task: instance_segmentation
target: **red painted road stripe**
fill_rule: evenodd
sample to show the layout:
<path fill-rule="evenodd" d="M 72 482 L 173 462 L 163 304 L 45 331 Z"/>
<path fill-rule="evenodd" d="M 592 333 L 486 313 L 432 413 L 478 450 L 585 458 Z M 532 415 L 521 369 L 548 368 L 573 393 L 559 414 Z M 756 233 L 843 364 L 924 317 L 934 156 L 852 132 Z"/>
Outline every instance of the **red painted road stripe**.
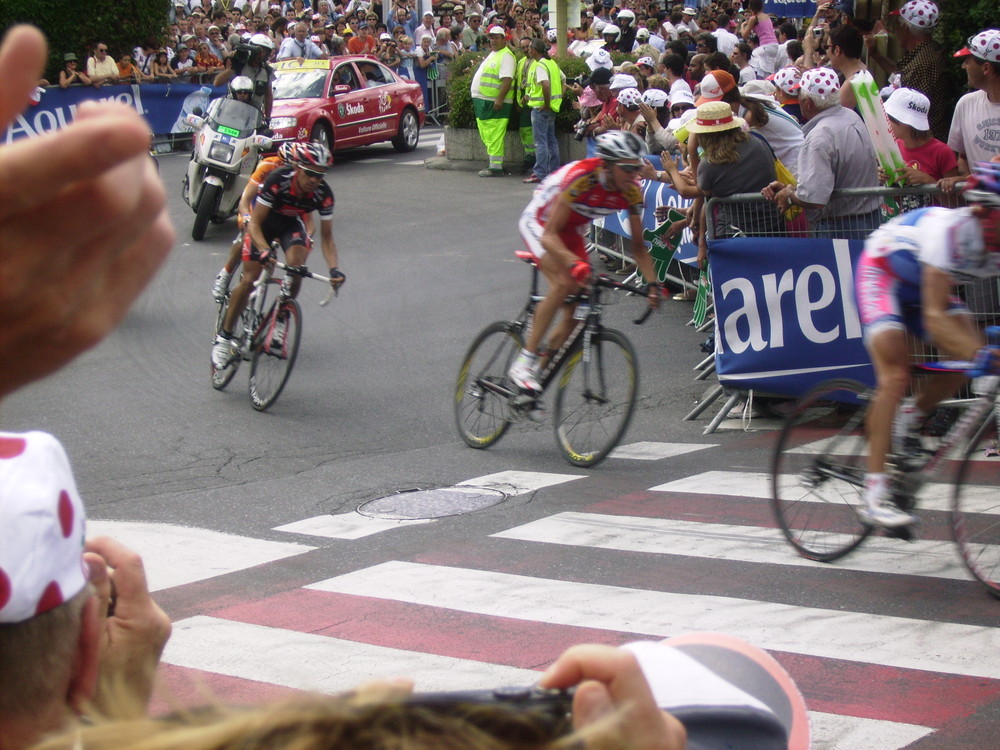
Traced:
<path fill-rule="evenodd" d="M 543 669 L 570 645 L 587 641 L 614 645 L 648 637 L 636 634 L 523 621 L 386 600 L 298 589 L 262 600 L 207 613 L 214 617 L 400 649 L 530 669 Z M 773 654 L 799 684 L 811 710 L 935 727 L 973 713 L 977 708 L 1000 698 L 1000 681 L 785 653 Z"/>
<path fill-rule="evenodd" d="M 162 715 L 183 707 L 189 707 L 219 702 L 234 705 L 251 705 L 279 699 L 295 694 L 299 691 L 269 683 L 243 679 L 169 664 L 161 664 L 157 672 L 157 680 L 149 711 L 154 715 Z"/>

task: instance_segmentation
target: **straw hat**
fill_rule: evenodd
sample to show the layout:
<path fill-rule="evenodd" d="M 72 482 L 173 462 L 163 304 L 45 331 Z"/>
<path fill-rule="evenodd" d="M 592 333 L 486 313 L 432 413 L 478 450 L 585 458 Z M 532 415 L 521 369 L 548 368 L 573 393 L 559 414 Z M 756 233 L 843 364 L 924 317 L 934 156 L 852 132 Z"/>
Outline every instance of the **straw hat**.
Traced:
<path fill-rule="evenodd" d="M 744 119 L 735 116 L 729 104 L 725 102 L 708 102 L 698 107 L 694 118 L 688 125 L 689 132 L 696 133 L 710 133 L 741 128 L 744 124 Z"/>

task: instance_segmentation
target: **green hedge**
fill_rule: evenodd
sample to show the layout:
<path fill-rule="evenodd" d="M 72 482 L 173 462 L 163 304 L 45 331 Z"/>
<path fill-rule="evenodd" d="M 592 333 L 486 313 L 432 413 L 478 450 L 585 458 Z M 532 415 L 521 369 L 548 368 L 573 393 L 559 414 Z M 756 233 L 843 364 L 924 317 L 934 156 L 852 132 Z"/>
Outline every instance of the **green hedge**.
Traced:
<path fill-rule="evenodd" d="M 461 55 L 452 62 L 449 70 L 447 87 L 449 104 L 448 125 L 457 128 L 476 128 L 470 90 L 472 78 L 481 61 L 486 57 L 486 53 L 477 53 L 469 52 Z M 572 107 L 575 97 L 572 92 L 566 91 L 556 122 L 557 132 L 571 132 L 579 118 L 577 110 Z M 582 59 L 575 57 L 554 58 L 567 79 L 586 74 L 590 71 Z M 517 130 L 517 117 L 512 117 L 508 129 Z"/>
<path fill-rule="evenodd" d="M 87 0 L 83 3 L 66 0 L 0 0 L 0 29 L 5 29 L 16 23 L 30 23 L 40 28 L 50 42 L 49 63 L 46 69 L 46 77 L 53 82 L 57 82 L 65 53 L 74 52 L 80 57 L 82 70 L 94 45 L 99 41 L 105 42 L 109 49 L 109 54 L 117 60 L 124 51 L 130 53 L 141 41 L 163 39 L 172 0 Z"/>

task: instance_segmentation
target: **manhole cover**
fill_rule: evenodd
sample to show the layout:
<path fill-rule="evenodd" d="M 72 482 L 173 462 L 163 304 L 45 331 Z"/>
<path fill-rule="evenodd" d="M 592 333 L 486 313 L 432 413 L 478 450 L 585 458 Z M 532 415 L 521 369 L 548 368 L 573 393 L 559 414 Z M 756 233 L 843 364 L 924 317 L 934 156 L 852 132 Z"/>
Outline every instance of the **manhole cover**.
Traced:
<path fill-rule="evenodd" d="M 363 503 L 358 509 L 359 514 L 371 517 L 396 520 L 411 520 L 437 518 L 474 512 L 500 503 L 506 498 L 506 494 L 497 490 L 468 486 L 424 490 L 416 489 L 399 492 Z"/>

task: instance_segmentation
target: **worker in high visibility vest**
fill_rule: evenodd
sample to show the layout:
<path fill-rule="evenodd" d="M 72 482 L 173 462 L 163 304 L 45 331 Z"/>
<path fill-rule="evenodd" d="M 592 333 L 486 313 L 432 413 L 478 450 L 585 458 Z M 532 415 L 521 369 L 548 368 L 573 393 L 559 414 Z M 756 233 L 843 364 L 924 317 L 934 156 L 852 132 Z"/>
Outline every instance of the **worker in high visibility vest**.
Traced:
<path fill-rule="evenodd" d="M 532 61 L 528 51 L 532 37 L 524 36 L 519 41 L 519 45 L 524 56 L 517 59 L 515 74 L 515 102 L 517 111 L 515 115 L 518 119 L 518 130 L 524 153 L 523 169 L 526 173 L 531 170 L 535 163 L 535 151 L 530 114 L 531 110 L 528 105 L 527 98 L 527 73 Z"/>
<path fill-rule="evenodd" d="M 564 82 L 564 77 L 559 67 L 548 55 L 549 44 L 543 39 L 537 38 L 532 40 L 529 52 L 532 61 L 528 73 L 528 104 L 531 109 L 531 118 L 535 147 L 536 162 L 531 175 L 524 179 L 525 183 L 540 183 L 550 174 L 558 169 L 561 163 L 555 127 L 556 115 L 561 107 Z"/>
<path fill-rule="evenodd" d="M 513 106 L 513 85 L 516 63 L 514 55 L 508 47 L 504 29 L 499 26 L 491 26 L 488 31 L 491 52 L 482 62 L 474 75 L 471 85 L 471 95 L 478 129 L 489 158 L 489 166 L 478 173 L 480 177 L 503 176 L 504 140 L 508 122 Z"/>

